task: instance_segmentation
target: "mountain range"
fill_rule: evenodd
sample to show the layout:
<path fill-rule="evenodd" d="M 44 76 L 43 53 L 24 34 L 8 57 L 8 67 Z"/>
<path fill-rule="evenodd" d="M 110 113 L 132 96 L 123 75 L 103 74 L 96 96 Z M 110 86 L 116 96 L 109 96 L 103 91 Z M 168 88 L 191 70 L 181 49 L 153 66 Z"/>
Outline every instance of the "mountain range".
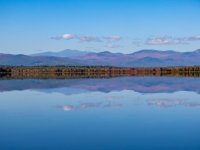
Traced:
<path fill-rule="evenodd" d="M 180 66 L 187 66 L 200 65 L 200 49 L 190 52 L 179 52 L 171 50 L 164 51 L 156 50 L 142 50 L 132 53 L 128 54 L 118 53 L 113 53 L 108 51 L 98 52 L 92 52 L 75 50 L 71 50 L 67 49 L 67 50 L 56 52 L 45 52 L 28 55 L 18 54 L 19 55 L 7 54 L 0 53 L 0 65 L 11 65 L 15 66 L 24 65 L 30 66 L 39 65 L 68 65 L 72 66 L 91 65 L 110 66 L 131 67 L 147 67 Z"/>
<path fill-rule="evenodd" d="M 82 51 L 76 50 L 67 49 L 62 51 L 56 52 L 50 52 L 52 51 L 38 53 L 34 54 L 31 55 L 34 56 L 46 56 L 61 57 L 66 57 L 73 58 L 85 55 L 89 53 L 90 52 L 84 51 Z"/>

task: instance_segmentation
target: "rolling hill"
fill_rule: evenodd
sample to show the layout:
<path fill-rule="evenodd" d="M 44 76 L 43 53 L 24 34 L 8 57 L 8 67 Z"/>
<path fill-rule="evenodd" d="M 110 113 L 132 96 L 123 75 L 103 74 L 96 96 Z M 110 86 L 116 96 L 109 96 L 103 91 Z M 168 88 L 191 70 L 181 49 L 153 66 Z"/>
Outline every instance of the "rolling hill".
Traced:
<path fill-rule="evenodd" d="M 98 52 L 88 52 L 73 50 L 66 50 L 58 52 L 47 52 L 28 55 L 18 54 L 20 55 L 4 54 L 0 54 L 0 65 L 25 65 L 29 66 L 40 65 L 73 65 L 78 66 L 82 65 L 82 66 L 86 65 L 111 66 L 136 67 L 146 67 L 167 66 L 187 66 L 200 65 L 200 50 L 196 50 L 191 52 L 178 52 L 170 50 L 166 51 L 152 50 L 142 50 L 132 53 L 128 54 L 118 53 L 113 53 L 108 51 Z"/>

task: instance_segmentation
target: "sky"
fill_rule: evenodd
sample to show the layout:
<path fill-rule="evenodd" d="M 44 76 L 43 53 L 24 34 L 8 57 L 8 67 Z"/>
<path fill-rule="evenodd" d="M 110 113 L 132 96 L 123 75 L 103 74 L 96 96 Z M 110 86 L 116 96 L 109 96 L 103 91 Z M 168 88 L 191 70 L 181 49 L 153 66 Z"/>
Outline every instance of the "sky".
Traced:
<path fill-rule="evenodd" d="M 193 51 L 200 48 L 200 0 L 0 0 L 0 53 L 11 53 L 15 54 L 19 53 L 28 54 L 36 53 L 46 51 L 52 51 L 56 52 L 66 49 L 82 50 L 98 52 L 102 51 L 106 51 L 126 53 L 131 53 L 143 49 L 170 50 L 174 50 L 182 52 L 187 51 Z"/>

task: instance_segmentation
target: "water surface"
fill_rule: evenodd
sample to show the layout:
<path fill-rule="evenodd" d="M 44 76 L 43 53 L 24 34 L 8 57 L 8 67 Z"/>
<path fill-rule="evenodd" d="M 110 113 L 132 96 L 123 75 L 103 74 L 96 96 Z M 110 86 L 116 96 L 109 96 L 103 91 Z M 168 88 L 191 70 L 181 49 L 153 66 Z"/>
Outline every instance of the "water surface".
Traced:
<path fill-rule="evenodd" d="M 0 126 L 0 149 L 5 150 L 17 149 L 24 150 L 40 149 L 59 150 L 64 150 L 68 149 L 73 150 L 100 150 L 104 149 L 123 150 L 129 150 L 137 149 L 141 150 L 160 149 L 164 150 L 181 149 L 200 150 L 200 144 L 200 78 L 155 77 L 124 77 L 122 78 L 92 79 L 74 79 L 58 80 L 54 79 L 40 80 L 33 79 L 19 80 L 0 80 L 0 117 L 1 121 Z"/>

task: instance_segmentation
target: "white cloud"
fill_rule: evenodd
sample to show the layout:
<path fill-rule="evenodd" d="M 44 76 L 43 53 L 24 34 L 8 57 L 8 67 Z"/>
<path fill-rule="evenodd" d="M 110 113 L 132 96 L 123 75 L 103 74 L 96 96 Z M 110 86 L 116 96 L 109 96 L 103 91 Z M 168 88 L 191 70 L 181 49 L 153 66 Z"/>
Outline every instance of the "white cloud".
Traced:
<path fill-rule="evenodd" d="M 150 45 L 166 45 L 181 44 L 188 44 L 193 41 L 200 41 L 200 35 L 195 35 L 197 36 L 183 37 L 177 37 L 179 38 L 175 37 L 168 36 L 152 37 L 147 39 L 145 44 Z"/>
<path fill-rule="evenodd" d="M 95 36 L 94 36 L 80 35 L 75 38 L 79 39 L 80 42 L 101 42 L 101 39 L 99 37 Z"/>
<path fill-rule="evenodd" d="M 51 39 L 58 40 L 69 40 L 76 39 L 80 41 L 81 42 L 101 42 L 101 38 L 96 36 L 81 35 L 75 35 L 67 33 L 65 34 L 64 34 L 61 36 L 57 36 L 51 37 Z"/>
<path fill-rule="evenodd" d="M 114 42 L 119 41 L 123 38 L 122 37 L 118 35 L 108 36 L 98 36 L 82 35 L 75 35 L 67 33 L 65 34 L 64 34 L 61 36 L 57 36 L 51 37 L 51 39 L 58 40 L 70 40 L 75 39 L 80 41 L 81 42 Z"/>
<path fill-rule="evenodd" d="M 71 34 L 63 34 L 62 38 L 66 40 L 69 40 L 74 38 L 75 37 Z"/>
<path fill-rule="evenodd" d="M 114 35 L 112 36 L 104 36 L 103 39 L 107 40 L 109 42 L 113 42 L 122 40 L 122 37 L 118 35 Z"/>
<path fill-rule="evenodd" d="M 187 39 L 190 41 L 200 41 L 200 35 L 195 35 L 197 36 L 192 36 Z"/>
<path fill-rule="evenodd" d="M 175 38 L 168 36 L 164 36 L 162 37 L 152 37 L 146 40 L 146 44 L 149 45 L 166 45 L 181 44 L 187 44 L 187 40 L 188 42 L 187 38 Z"/>
<path fill-rule="evenodd" d="M 66 40 L 70 40 L 74 38 L 75 36 L 71 34 L 64 34 L 61 36 L 57 36 L 51 37 L 51 39 L 56 40 L 64 40 L 62 39 Z"/>

